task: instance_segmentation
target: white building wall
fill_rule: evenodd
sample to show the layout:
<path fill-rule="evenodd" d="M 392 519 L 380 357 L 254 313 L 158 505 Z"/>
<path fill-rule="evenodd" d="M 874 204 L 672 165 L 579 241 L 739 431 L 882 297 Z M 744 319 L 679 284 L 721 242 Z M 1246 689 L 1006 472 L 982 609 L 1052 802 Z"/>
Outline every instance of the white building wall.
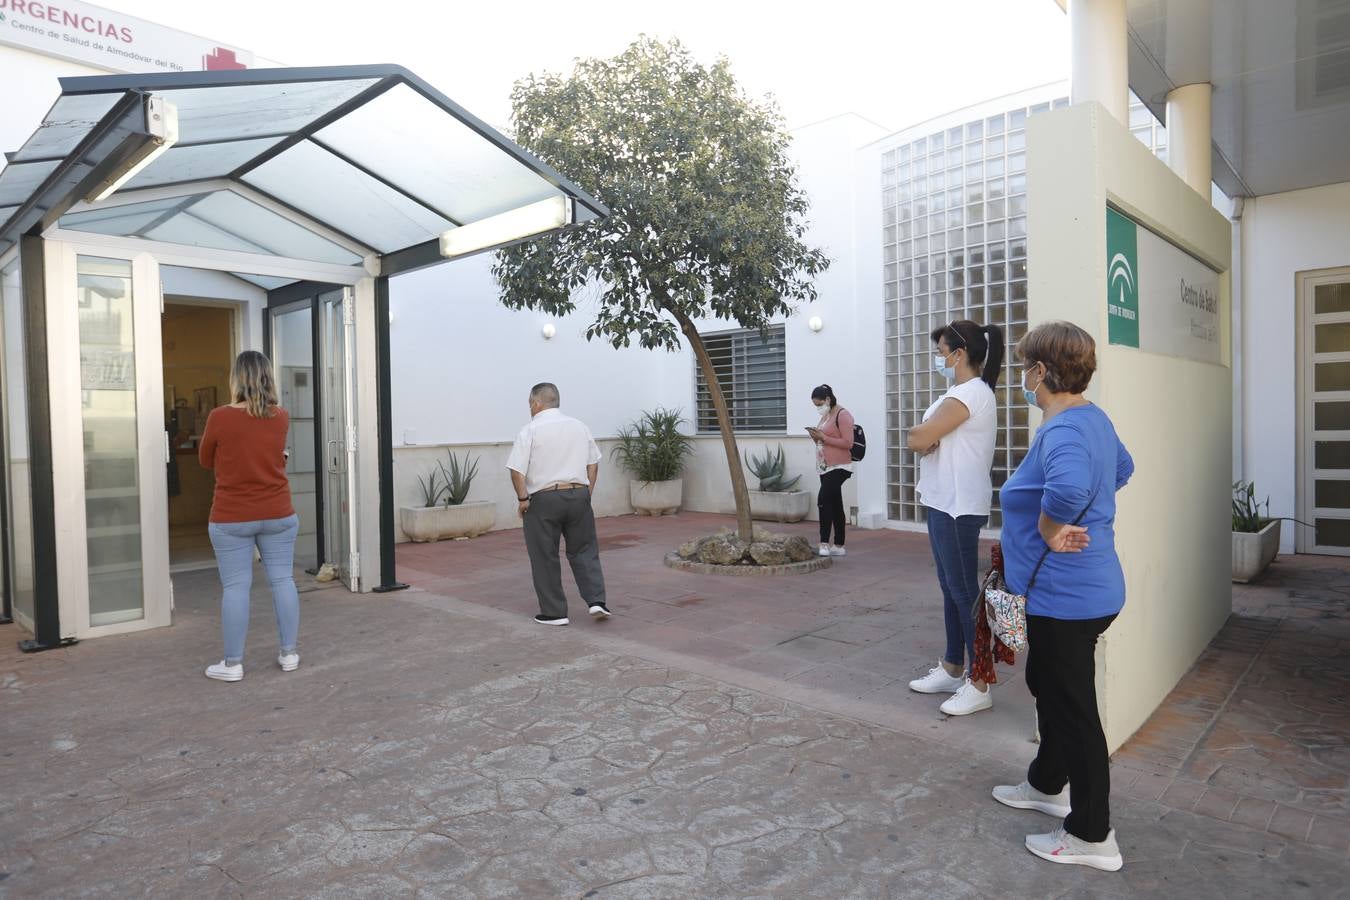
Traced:
<path fill-rule="evenodd" d="M 1242 307 L 1239 390 L 1244 399 L 1241 430 L 1234 440 L 1240 441 L 1245 468 L 1233 476 L 1255 481 L 1259 496 L 1269 495 L 1271 516 L 1292 517 L 1297 516 L 1297 366 L 1297 275 L 1302 272 L 1350 265 L 1350 182 L 1330 186 L 1246 199 L 1241 219 Z M 1296 526 L 1281 529 L 1281 553 L 1294 553 Z"/>
<path fill-rule="evenodd" d="M 17 150 L 33 133 L 60 94 L 58 79 L 62 77 L 108 74 L 107 71 L 0 44 L 0 83 L 6 86 L 0 125 L 0 150 L 9 151 Z"/>
<path fill-rule="evenodd" d="M 586 422 L 599 440 L 608 439 L 646 410 L 659 406 L 679 408 L 692 420 L 695 400 L 695 362 L 687 347 L 673 353 L 634 347 L 616 350 L 604 342 L 584 339 L 599 295 L 584 290 L 575 313 L 556 319 L 541 313 L 505 309 L 490 271 L 492 255 L 479 255 L 391 280 L 391 343 L 396 494 L 403 505 L 416 495 L 416 481 L 448 447 L 482 456 L 481 477 L 504 480 L 505 447 L 528 419 L 527 392 L 536 381 L 554 381 L 562 392 L 564 410 Z M 743 448 L 757 452 L 784 442 L 805 489 L 816 489 L 812 454 L 803 430 L 817 421 L 808 405 L 813 387 L 826 381 L 878 441 L 882 437 L 879 292 L 860 299 L 856 291 L 856 148 L 878 137 L 882 129 L 850 114 L 800 129 L 793 134 L 801 181 L 812 201 L 807 245 L 823 248 L 834 264 L 818 281 L 819 299 L 785 321 L 788 413 L 786 433 L 742 435 Z M 725 457 L 717 441 L 701 439 L 686 485 L 686 509 L 725 512 L 731 509 Z M 883 454 L 878 448 L 864 462 L 845 499 L 863 511 L 884 509 Z M 597 510 L 610 515 L 630 512 L 625 491 L 597 496 Z M 734 321 L 704 320 L 697 323 L 703 332 L 738 328 Z M 817 334 L 806 326 L 810 316 L 821 316 L 825 327 Z M 517 520 L 499 510 L 498 527 L 513 527 Z M 625 483 L 628 475 L 611 470 L 602 477 Z M 483 500 L 501 493 L 495 483 L 484 487 Z M 540 329 L 552 321 L 556 336 L 545 340 Z"/>

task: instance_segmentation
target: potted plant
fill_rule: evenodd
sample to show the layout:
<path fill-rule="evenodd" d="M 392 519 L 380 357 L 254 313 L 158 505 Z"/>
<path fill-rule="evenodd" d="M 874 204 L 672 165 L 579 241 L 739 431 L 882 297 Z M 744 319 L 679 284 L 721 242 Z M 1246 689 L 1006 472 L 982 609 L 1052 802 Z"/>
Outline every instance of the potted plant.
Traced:
<path fill-rule="evenodd" d="M 750 455 L 746 462 L 747 467 L 759 482 L 759 489 L 749 491 L 751 511 L 754 518 L 782 523 L 798 522 L 806 518 L 810 508 L 810 492 L 793 489 L 801 475 L 787 479 L 785 451 L 780 443 L 775 453 L 766 449 L 763 458 Z"/>
<path fill-rule="evenodd" d="M 1261 504 L 1255 500 L 1254 483 L 1238 481 L 1233 484 L 1232 518 L 1232 581 L 1246 583 L 1261 574 L 1274 559 L 1279 549 L 1281 519 L 1269 517 L 1269 497 L 1265 502 L 1267 516 L 1260 515 Z"/>
<path fill-rule="evenodd" d="M 677 513 L 682 502 L 682 473 L 685 461 L 693 450 L 693 438 L 680 432 L 679 427 L 683 421 L 680 410 L 658 409 L 643 413 L 640 419 L 620 431 L 612 456 L 631 472 L 630 489 L 631 503 L 639 515 L 660 515 Z"/>
<path fill-rule="evenodd" d="M 496 504 L 491 501 L 468 501 L 467 497 L 478 470 L 478 461 L 470 459 L 466 451 L 462 462 L 453 452 L 448 452 L 448 465 L 441 460 L 427 478 L 418 478 L 423 497 L 422 507 L 401 507 L 400 517 L 403 530 L 413 542 L 433 542 L 444 539 L 465 539 L 477 536 L 490 531 L 496 520 Z"/>

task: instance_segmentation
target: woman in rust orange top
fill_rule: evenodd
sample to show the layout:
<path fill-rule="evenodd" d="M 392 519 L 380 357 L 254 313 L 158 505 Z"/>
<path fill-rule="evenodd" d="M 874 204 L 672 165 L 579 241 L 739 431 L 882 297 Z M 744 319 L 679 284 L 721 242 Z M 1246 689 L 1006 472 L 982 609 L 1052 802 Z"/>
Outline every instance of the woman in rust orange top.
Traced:
<path fill-rule="evenodd" d="M 294 547 L 299 526 L 286 473 L 286 439 L 290 417 L 278 404 L 276 384 L 268 358 L 256 351 L 245 351 L 236 358 L 230 377 L 232 404 L 213 410 L 207 421 L 199 451 L 200 464 L 215 471 L 215 489 L 209 527 L 223 588 L 222 613 L 225 659 L 205 670 L 208 678 L 233 682 L 243 679 L 242 661 L 248 624 L 254 548 L 258 549 L 271 588 L 280 639 L 279 667 L 288 673 L 298 668 L 297 638 L 299 619 L 299 600 L 293 574 Z"/>

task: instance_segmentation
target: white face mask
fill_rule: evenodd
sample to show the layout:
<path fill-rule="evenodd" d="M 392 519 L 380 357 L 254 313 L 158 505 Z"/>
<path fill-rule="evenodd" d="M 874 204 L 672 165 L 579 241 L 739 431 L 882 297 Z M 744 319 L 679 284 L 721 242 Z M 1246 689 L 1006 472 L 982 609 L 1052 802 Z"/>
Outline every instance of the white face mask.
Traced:
<path fill-rule="evenodd" d="M 830 408 L 828 401 L 822 404 L 815 404 L 814 409 L 817 415 L 822 418 L 829 414 Z"/>
<path fill-rule="evenodd" d="M 1027 388 L 1026 383 L 1026 379 L 1027 371 L 1024 371 L 1021 383 L 1025 401 L 1029 406 L 1038 407 L 1037 396 L 1036 390 Z M 1040 379 L 1043 383 L 1044 378 Z M 1040 383 L 1038 381 L 1038 388 Z"/>
<path fill-rule="evenodd" d="M 947 380 L 955 380 L 956 376 L 956 371 L 954 367 L 947 365 L 947 358 L 940 353 L 936 353 L 933 359 L 934 369 Z"/>

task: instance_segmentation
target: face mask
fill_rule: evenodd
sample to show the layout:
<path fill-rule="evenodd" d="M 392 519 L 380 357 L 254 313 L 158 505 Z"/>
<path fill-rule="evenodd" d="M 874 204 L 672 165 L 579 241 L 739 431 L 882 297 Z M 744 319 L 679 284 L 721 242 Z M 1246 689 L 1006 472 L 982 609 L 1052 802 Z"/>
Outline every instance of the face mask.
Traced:
<path fill-rule="evenodd" d="M 955 368 L 946 365 L 946 358 L 939 353 L 934 356 L 933 361 L 934 369 L 947 380 L 955 380 L 956 376 Z"/>
<path fill-rule="evenodd" d="M 1025 372 L 1022 379 L 1022 388 L 1024 393 L 1024 397 L 1027 404 L 1033 407 L 1038 407 L 1036 396 L 1036 391 L 1028 389 L 1025 385 Z"/>
<path fill-rule="evenodd" d="M 822 418 L 828 414 L 830 408 L 828 402 L 817 405 L 812 405 L 817 415 Z"/>

